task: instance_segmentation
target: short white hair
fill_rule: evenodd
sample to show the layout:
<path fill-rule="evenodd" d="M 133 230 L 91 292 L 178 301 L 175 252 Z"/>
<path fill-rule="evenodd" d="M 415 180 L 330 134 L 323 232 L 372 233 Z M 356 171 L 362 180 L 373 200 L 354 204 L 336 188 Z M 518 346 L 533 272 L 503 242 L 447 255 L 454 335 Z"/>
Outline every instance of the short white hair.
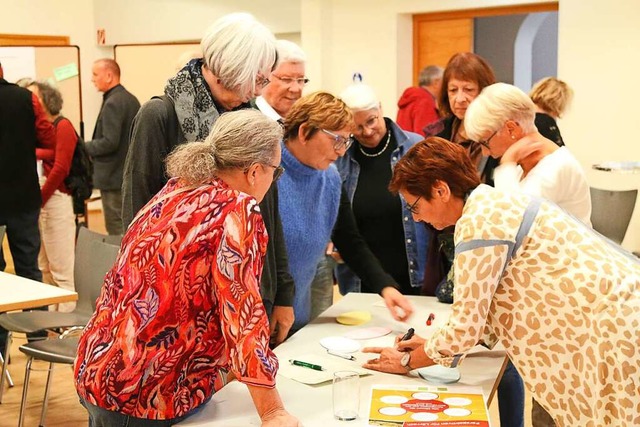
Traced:
<path fill-rule="evenodd" d="M 267 28 L 248 13 L 232 13 L 219 18 L 207 31 L 201 41 L 201 46 L 204 63 L 226 89 L 242 94 L 255 91 L 256 81 L 259 74 L 268 77 L 275 64 L 276 56 L 275 37 Z"/>
<path fill-rule="evenodd" d="M 501 128 L 507 120 L 512 120 L 518 123 L 526 134 L 537 131 L 534 123 L 536 110 L 535 105 L 528 95 L 518 88 L 512 85 L 504 83 L 495 83 L 483 89 L 481 93 L 472 102 L 466 111 L 464 124 L 467 135 L 471 140 L 478 141 L 488 133 L 496 131 Z"/>
<path fill-rule="evenodd" d="M 284 63 L 306 63 L 307 58 L 305 53 L 300 46 L 295 43 L 288 40 L 278 39 L 276 42 L 277 56 L 278 54 L 277 66 Z"/>
<path fill-rule="evenodd" d="M 350 85 L 341 93 L 340 97 L 350 109 L 355 112 L 370 110 L 380 106 L 379 100 L 372 88 L 364 83 L 357 82 Z"/>

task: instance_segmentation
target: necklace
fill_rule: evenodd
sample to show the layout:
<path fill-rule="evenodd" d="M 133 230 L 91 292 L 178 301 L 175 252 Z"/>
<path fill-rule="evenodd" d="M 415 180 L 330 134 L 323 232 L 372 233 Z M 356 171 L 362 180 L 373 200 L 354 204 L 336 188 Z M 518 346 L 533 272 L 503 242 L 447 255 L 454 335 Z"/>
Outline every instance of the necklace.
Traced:
<path fill-rule="evenodd" d="M 388 147 L 390 140 L 391 135 L 389 130 L 387 134 L 387 138 L 384 146 L 381 151 L 377 152 L 379 153 L 371 154 L 365 152 L 360 144 L 358 145 L 359 147 L 360 152 L 365 156 L 370 157 L 375 157 L 379 156 L 384 152 L 385 152 Z"/>

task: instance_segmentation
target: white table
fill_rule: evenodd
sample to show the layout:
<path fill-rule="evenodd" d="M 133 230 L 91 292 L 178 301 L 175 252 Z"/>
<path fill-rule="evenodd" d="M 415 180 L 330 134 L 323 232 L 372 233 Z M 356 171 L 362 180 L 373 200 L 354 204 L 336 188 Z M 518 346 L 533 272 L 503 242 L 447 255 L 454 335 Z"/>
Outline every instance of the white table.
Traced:
<path fill-rule="evenodd" d="M 593 164 L 592 167 L 593 169 L 601 171 L 623 173 L 640 173 L 640 162 L 636 161 L 610 161 L 597 164 Z"/>
<path fill-rule="evenodd" d="M 0 271 L 0 312 L 26 309 L 66 302 L 76 301 L 78 297 L 76 292 L 69 291 L 58 287 Z"/>
<path fill-rule="evenodd" d="M 371 311 L 371 321 L 359 327 L 384 326 L 392 328 L 394 332 L 384 337 L 362 341 L 362 346 L 392 345 L 396 335 L 405 333 L 409 326 L 414 327 L 417 334 L 427 338 L 439 326 L 445 323 L 450 312 L 450 305 L 440 303 L 433 297 L 409 297 L 415 308 L 415 312 L 408 325 L 394 321 L 378 295 L 350 293 L 312 322 L 275 349 L 281 365 L 297 355 L 317 352 L 321 354 L 327 353 L 319 343 L 319 339 L 327 336 L 342 335 L 356 327 L 336 324 L 335 317 L 345 312 L 354 310 Z M 360 380 L 360 404 L 359 419 L 350 422 L 334 420 L 332 413 L 332 387 L 330 382 L 314 386 L 305 385 L 280 375 L 277 376 L 277 387 L 286 409 L 301 420 L 305 427 L 360 426 L 365 424 L 372 385 L 378 384 L 401 385 L 427 385 L 426 381 L 416 376 L 393 375 L 372 371 L 373 375 L 362 376 Z M 245 385 L 234 380 L 221 390 L 196 414 L 178 425 L 185 426 L 217 426 L 234 427 L 259 426 L 261 423 Z M 462 391 L 470 386 L 481 387 L 488 403 L 495 392 L 505 359 L 505 352 L 500 350 L 491 351 L 477 346 L 460 366 L 461 379 L 458 383 L 446 386 Z M 358 352 L 355 355 L 359 364 L 374 356 Z M 425 321 L 430 312 L 436 314 L 432 326 L 427 327 Z"/>

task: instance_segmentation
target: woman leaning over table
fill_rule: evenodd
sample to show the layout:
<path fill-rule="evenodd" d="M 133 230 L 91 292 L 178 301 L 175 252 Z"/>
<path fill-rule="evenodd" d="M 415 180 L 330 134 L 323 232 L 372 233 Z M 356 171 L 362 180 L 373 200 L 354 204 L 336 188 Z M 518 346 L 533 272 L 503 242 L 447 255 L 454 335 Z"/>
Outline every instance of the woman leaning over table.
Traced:
<path fill-rule="evenodd" d="M 76 228 L 72 197 L 64 182 L 69 173 L 78 137 L 72 123 L 61 115 L 63 100 L 60 91 L 47 83 L 38 81 L 30 84 L 26 87 L 36 95 L 42 104 L 48 120 L 53 123 L 56 129 L 56 149 L 36 149 L 38 159 L 43 161 L 44 176 L 41 181 L 42 206 L 39 219 L 39 224 L 42 242 L 38 259 L 39 268 L 43 273 L 44 280 L 70 291 L 75 291 L 73 274 Z M 70 312 L 75 308 L 75 302 L 59 304 L 58 309 L 63 312 Z"/>
<path fill-rule="evenodd" d="M 427 339 L 416 337 L 393 348 L 365 348 L 365 352 L 380 353 L 380 358 L 364 363 L 366 368 L 393 373 L 406 373 L 411 369 L 433 365 L 455 366 L 473 346 L 482 340 L 490 346 L 500 341 L 523 378 L 528 389 L 560 426 L 638 425 L 640 421 L 640 335 L 636 332 L 640 326 L 640 261 L 553 204 L 535 197 L 516 193 L 505 193 L 479 183 L 474 166 L 462 147 L 439 138 L 429 138 L 414 147 L 398 162 L 390 188 L 401 193 L 409 203 L 416 203 L 415 219 L 430 223 L 438 229 L 455 224 L 455 286 L 452 313 L 446 325 Z"/>
<path fill-rule="evenodd" d="M 383 267 L 400 286 L 400 291 L 407 296 L 421 294 L 429 233 L 424 224 L 413 221 L 410 207 L 403 198 L 388 191 L 393 166 L 415 143 L 423 139 L 420 135 L 400 129 L 396 123 L 383 115 L 381 104 L 372 88 L 362 83 L 354 83 L 345 89 L 340 96 L 353 113 L 355 126 L 354 133 L 355 143 L 335 162 L 352 205 L 358 229 Z M 369 283 L 361 281 L 346 265 L 340 264 L 335 270 L 341 293 L 356 292 L 373 292 Z"/>
<path fill-rule="evenodd" d="M 317 92 L 302 97 L 295 103 L 285 119 L 284 145 L 282 151 L 282 162 L 286 172 L 278 183 L 279 197 L 279 207 L 289 259 L 289 267 L 295 283 L 294 309 L 295 315 L 294 331 L 299 329 L 311 320 L 311 285 L 319 260 L 324 256 L 327 242 L 332 241 L 340 248 L 342 257 L 351 268 L 376 291 L 382 295 L 388 308 L 396 319 L 407 319 L 413 311 L 410 303 L 399 291 L 393 278 L 385 272 L 358 231 L 348 197 L 341 183 L 340 175 L 333 163 L 346 152 L 352 142 L 353 117 L 345 102 L 326 92 Z"/>
<path fill-rule="evenodd" d="M 280 158 L 281 126 L 257 111 L 247 110 L 224 114 L 217 120 L 205 142 L 181 144 L 167 159 L 167 170 L 171 178 L 161 191 L 139 211 L 125 234 L 118 258 L 106 278 L 95 312 L 81 337 L 75 367 L 76 389 L 90 416 L 90 426 L 116 425 L 168 426 L 187 418 L 233 376 L 246 384 L 264 426 L 298 426 L 297 420 L 285 411 L 275 386 L 278 361 L 269 348 L 269 325 L 260 296 L 259 281 L 268 238 L 258 205 L 273 181 L 281 175 Z"/>

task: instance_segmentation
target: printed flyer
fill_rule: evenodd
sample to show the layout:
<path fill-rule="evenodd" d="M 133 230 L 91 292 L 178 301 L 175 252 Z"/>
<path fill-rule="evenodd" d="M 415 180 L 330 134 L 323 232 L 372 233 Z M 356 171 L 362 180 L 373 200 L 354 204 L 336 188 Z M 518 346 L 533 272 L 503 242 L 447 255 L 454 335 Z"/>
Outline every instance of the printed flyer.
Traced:
<path fill-rule="evenodd" d="M 481 389 L 462 392 L 457 392 L 446 387 L 424 386 L 373 386 L 368 419 L 368 426 L 400 427 L 490 427 L 489 416 Z"/>

